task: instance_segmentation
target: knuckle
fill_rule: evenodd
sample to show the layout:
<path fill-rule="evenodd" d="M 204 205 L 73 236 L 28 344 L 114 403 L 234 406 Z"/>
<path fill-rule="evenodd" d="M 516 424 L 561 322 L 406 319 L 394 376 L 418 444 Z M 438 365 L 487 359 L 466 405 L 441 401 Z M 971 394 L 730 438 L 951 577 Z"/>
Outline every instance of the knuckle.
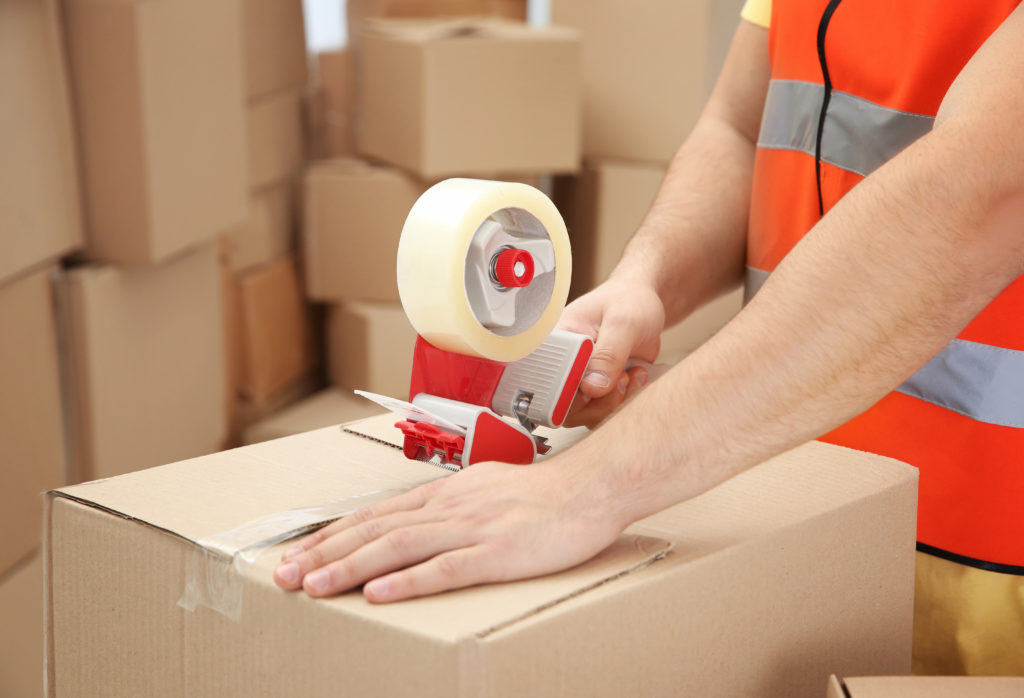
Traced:
<path fill-rule="evenodd" d="M 310 569 L 316 569 L 321 568 L 324 564 L 324 557 L 323 550 L 318 546 L 316 546 L 307 551 L 307 559 L 309 563 Z"/>
<path fill-rule="evenodd" d="M 357 524 L 362 524 L 369 521 L 375 517 L 375 513 L 372 507 L 368 507 L 355 511 L 352 515 L 352 520 Z"/>
<path fill-rule="evenodd" d="M 454 555 L 443 555 L 437 558 L 437 568 L 439 573 L 445 578 L 450 580 L 458 577 L 461 573 L 463 569 L 462 561 Z"/>
<path fill-rule="evenodd" d="M 364 544 L 369 543 L 381 537 L 383 531 L 380 519 L 369 519 L 356 527 L 355 531 L 357 535 Z"/>
<path fill-rule="evenodd" d="M 416 536 L 412 530 L 405 528 L 397 529 L 389 533 L 385 538 L 388 545 L 396 552 L 400 554 L 408 552 L 414 548 L 416 543 Z"/>

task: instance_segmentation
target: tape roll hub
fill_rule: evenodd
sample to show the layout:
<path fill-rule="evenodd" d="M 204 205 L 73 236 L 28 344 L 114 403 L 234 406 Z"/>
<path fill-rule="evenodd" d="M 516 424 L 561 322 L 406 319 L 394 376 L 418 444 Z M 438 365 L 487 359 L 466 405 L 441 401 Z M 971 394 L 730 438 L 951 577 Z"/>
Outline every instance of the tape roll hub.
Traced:
<path fill-rule="evenodd" d="M 515 361 L 535 350 L 554 328 L 566 300 L 571 272 L 571 256 L 566 228 L 556 208 L 543 193 L 524 184 L 450 178 L 430 188 L 413 206 L 402 232 L 398 256 L 398 278 L 400 297 L 409 320 L 420 335 L 439 348 L 500 361 Z"/>

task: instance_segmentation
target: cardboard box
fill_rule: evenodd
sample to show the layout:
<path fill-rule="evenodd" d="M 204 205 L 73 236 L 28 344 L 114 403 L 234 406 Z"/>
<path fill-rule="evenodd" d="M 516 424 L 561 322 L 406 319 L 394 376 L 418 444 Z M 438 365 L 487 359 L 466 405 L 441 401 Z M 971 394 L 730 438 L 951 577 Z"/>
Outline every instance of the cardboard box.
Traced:
<path fill-rule="evenodd" d="M 533 580 L 473 588 L 393 605 L 369 605 L 358 591 L 322 601 L 277 589 L 270 576 L 284 546 L 275 546 L 228 567 L 226 558 L 238 545 L 203 553 L 199 540 L 211 547 L 220 533 L 273 514 L 330 501 L 337 514 L 376 501 L 376 496 L 444 475 L 447 471 L 405 458 L 388 440 L 394 438 L 393 417 L 388 414 L 365 423 L 329 428 L 89 485 L 53 491 L 47 501 L 47 619 L 49 695 L 104 695 L 114 686 L 124 695 L 228 695 L 479 696 L 655 696 L 821 696 L 829 674 L 909 672 L 914 564 L 916 469 L 894 461 L 825 444 L 811 443 L 757 467 L 706 494 L 636 524 L 601 556 L 570 571 Z M 556 448 L 572 436 L 558 432 Z"/>
<path fill-rule="evenodd" d="M 56 328 L 49 270 L 44 270 L 0 287 L 0 574 L 40 545 L 41 534 L 42 492 L 67 482 Z"/>
<path fill-rule="evenodd" d="M 303 127 L 302 100 L 302 91 L 289 91 L 263 98 L 251 103 L 248 108 L 249 172 L 249 185 L 254 190 L 291 180 L 300 172 L 304 158 L 305 138 Z"/>
<path fill-rule="evenodd" d="M 245 217 L 247 192 L 241 0 L 66 0 L 67 35 L 82 157 L 87 220 L 87 252 L 92 258 L 123 263 L 153 263 L 163 261 L 186 249 L 208 240 Z"/>
<path fill-rule="evenodd" d="M 41 556 L 36 552 L 17 567 L 0 577 L 0 616 L 4 628 L 0 635 L 0 695 L 13 698 L 43 695 L 44 660 L 45 652 L 43 642 L 43 566 Z"/>
<path fill-rule="evenodd" d="M 310 298 L 320 301 L 333 301 L 363 299 L 395 302 L 399 300 L 395 268 L 398 243 L 405 220 L 412 206 L 430 185 L 395 168 L 350 159 L 315 162 L 306 171 L 304 178 L 304 220 L 303 231 L 306 266 L 306 291 Z"/>
<path fill-rule="evenodd" d="M 4 133 L 3 159 L 0 168 L 0 284 L 19 273 L 73 250 L 82 243 L 82 228 L 76 158 L 58 7 L 55 0 L 24 0 L 0 3 L 0 131 Z"/>
<path fill-rule="evenodd" d="M 360 116 L 357 138 L 361 153 L 410 170 L 425 180 L 467 174 L 482 176 L 504 173 L 571 172 L 579 165 L 580 123 L 579 40 L 575 30 L 560 28 L 535 28 L 519 23 L 496 20 L 380 20 L 366 21 L 359 72 Z"/>
<path fill-rule="evenodd" d="M 645 3 L 642 13 L 633 4 L 610 0 L 551 0 L 551 23 L 579 28 L 582 37 L 583 95 L 583 153 L 588 157 L 622 159 L 667 163 L 697 120 L 723 64 L 732 35 L 738 24 L 742 0 L 655 0 Z"/>
<path fill-rule="evenodd" d="M 321 159 L 355 155 L 355 83 L 354 60 L 352 51 L 345 49 L 318 53 L 316 57 L 317 74 L 315 85 L 308 102 L 309 129 L 312 142 L 309 149 L 313 157 Z"/>
<path fill-rule="evenodd" d="M 556 199 L 567 220 L 573 252 L 573 273 L 571 296 L 576 297 L 595 287 L 605 280 L 617 264 L 625 247 L 642 221 L 654 199 L 665 173 L 665 167 L 659 164 L 616 161 L 588 161 L 580 175 L 574 178 L 560 178 L 556 190 Z M 659 361 L 674 363 L 698 347 L 733 317 L 742 308 L 742 289 L 737 288 L 699 308 L 682 322 L 664 332 Z"/>
<path fill-rule="evenodd" d="M 108 477 L 178 459 L 205 454 L 219 448 L 226 434 L 223 317 L 220 274 L 216 248 L 213 243 L 154 267 L 81 266 L 68 271 L 60 283 L 65 367 L 69 392 L 73 479 L 82 480 Z"/>
<path fill-rule="evenodd" d="M 298 217 L 296 188 L 291 181 L 253 193 L 250 199 L 250 212 L 246 221 L 227 230 L 222 236 L 224 243 L 222 251 L 228 264 L 233 271 L 240 272 L 273 261 L 294 252 L 296 245 L 296 233 Z"/>
<path fill-rule="evenodd" d="M 294 257 L 285 257 L 241 275 L 238 279 L 241 317 L 243 372 L 242 396 L 258 403 L 268 400 L 309 374 L 315 365 L 310 310 L 302 296 L 297 265 Z"/>
<path fill-rule="evenodd" d="M 294 435 L 330 426 L 344 423 L 380 414 L 384 411 L 381 407 L 347 390 L 336 388 L 328 388 L 252 425 L 245 430 L 242 443 L 253 444 Z"/>
<path fill-rule="evenodd" d="M 839 679 L 833 675 L 828 682 L 827 698 L 967 698 L 1019 698 L 1024 695 L 1024 677 L 949 677 L 901 676 L 866 677 Z"/>
<path fill-rule="evenodd" d="M 361 389 L 407 400 L 412 366 L 412 358 L 416 334 L 399 303 L 352 301 L 329 306 L 327 320 L 327 360 L 328 374 L 332 383 L 347 389 Z"/>
<path fill-rule="evenodd" d="M 527 0 L 348 0 L 346 4 L 346 17 L 350 46 L 357 47 L 359 43 L 364 21 L 373 18 L 418 18 L 495 16 L 513 20 L 525 21 L 527 17 Z"/>
<path fill-rule="evenodd" d="M 307 79 L 306 65 L 307 59 L 302 0 L 243 0 L 245 68 L 247 95 L 250 100 L 290 88 L 300 88 L 305 86 Z"/>

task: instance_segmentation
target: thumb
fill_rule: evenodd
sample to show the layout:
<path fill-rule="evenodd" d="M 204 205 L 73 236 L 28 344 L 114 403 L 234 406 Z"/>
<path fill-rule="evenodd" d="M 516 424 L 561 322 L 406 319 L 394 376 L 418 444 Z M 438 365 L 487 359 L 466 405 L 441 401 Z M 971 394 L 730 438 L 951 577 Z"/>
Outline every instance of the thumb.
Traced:
<path fill-rule="evenodd" d="M 593 353 L 589 362 L 579 390 L 588 398 L 599 398 L 611 392 L 624 370 L 633 348 L 632 333 L 623 325 L 602 325 L 598 334 Z"/>

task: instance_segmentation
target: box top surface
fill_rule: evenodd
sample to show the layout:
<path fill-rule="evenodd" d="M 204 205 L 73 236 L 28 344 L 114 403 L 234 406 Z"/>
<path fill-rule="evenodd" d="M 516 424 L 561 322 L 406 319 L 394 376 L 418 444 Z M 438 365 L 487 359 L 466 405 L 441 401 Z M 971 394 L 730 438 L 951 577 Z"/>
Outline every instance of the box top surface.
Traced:
<path fill-rule="evenodd" d="M 429 44 L 437 42 L 466 41 L 485 39 L 508 41 L 558 41 L 579 42 L 579 30 L 567 27 L 537 27 L 518 22 L 489 17 L 458 17 L 452 18 L 410 19 L 376 18 L 366 20 L 363 26 L 363 34 L 367 36 L 378 36 L 413 44 Z"/>
<path fill-rule="evenodd" d="M 843 679 L 842 683 L 831 681 L 829 698 L 871 698 L 961 698 L 968 695 L 974 698 L 1019 698 L 1024 695 L 1024 677 L 980 677 L 901 676 L 897 677 L 860 677 Z"/>
<path fill-rule="evenodd" d="M 570 571 L 524 582 L 479 587 L 393 605 L 372 606 L 357 592 L 318 602 L 333 611 L 451 642 L 470 636 L 482 638 L 629 573 L 650 574 L 747 543 L 756 544 L 758 538 L 916 478 L 916 470 L 892 460 L 814 442 L 775 459 L 695 499 L 676 506 L 635 526 L 604 554 Z M 169 532 L 212 550 L 224 540 L 224 533 L 274 514 L 335 500 L 348 506 L 392 492 L 447 475 L 447 471 L 403 458 L 390 414 L 338 426 L 112 478 L 64 488 L 51 493 Z M 272 588 L 271 574 L 281 548 L 270 548 L 243 572 L 246 582 Z M 580 430 L 559 430 L 553 439 L 555 449 L 579 437 Z M 643 569 L 663 556 L 674 543 L 679 550 L 649 570 Z"/>

